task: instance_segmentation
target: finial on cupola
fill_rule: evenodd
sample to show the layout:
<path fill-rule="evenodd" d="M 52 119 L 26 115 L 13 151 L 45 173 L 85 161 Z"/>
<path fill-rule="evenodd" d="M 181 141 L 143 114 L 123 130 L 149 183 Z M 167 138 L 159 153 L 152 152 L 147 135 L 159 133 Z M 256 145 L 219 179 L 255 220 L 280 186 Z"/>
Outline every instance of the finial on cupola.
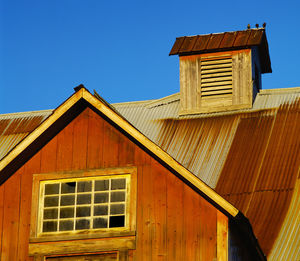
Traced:
<path fill-rule="evenodd" d="M 266 22 L 263 23 L 263 28 L 266 28 Z"/>
<path fill-rule="evenodd" d="M 255 24 L 256 28 L 259 28 L 259 24 Z"/>
<path fill-rule="evenodd" d="M 247 26 L 247 29 L 250 29 L 251 28 L 249 23 Z"/>

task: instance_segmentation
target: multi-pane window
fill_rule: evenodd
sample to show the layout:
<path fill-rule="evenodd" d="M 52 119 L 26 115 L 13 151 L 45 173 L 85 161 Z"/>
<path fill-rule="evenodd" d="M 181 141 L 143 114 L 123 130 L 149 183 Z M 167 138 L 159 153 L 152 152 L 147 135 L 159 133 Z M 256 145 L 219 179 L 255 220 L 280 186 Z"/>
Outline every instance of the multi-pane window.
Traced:
<path fill-rule="evenodd" d="M 107 176 L 71 179 L 50 180 L 41 182 L 40 191 L 40 219 L 39 233 L 64 232 L 102 229 L 117 228 L 121 228 L 126 226 L 126 216 L 128 205 L 129 175 L 116 175 L 114 176 Z"/>

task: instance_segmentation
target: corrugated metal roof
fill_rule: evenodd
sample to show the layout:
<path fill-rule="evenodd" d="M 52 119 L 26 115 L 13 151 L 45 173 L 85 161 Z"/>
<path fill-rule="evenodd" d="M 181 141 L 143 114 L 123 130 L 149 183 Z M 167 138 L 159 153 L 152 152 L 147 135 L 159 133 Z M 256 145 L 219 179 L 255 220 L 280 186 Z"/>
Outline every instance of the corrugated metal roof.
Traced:
<path fill-rule="evenodd" d="M 250 48 L 256 46 L 258 47 L 260 56 L 261 63 L 262 73 L 272 72 L 270 59 L 269 54 L 268 45 L 264 28 L 256 28 L 254 29 L 249 29 L 241 31 L 229 32 L 217 33 L 204 35 L 188 36 L 181 37 L 177 38 L 171 50 L 169 55 L 190 55 L 211 52 L 239 49 Z"/>
<path fill-rule="evenodd" d="M 297 180 L 290 205 L 289 204 L 289 209 L 286 216 L 282 226 L 281 227 L 279 234 L 275 242 L 271 252 L 269 256 L 269 260 L 279 260 L 286 261 L 295 260 L 299 260 L 300 254 L 300 210 L 300 176 Z"/>
<path fill-rule="evenodd" d="M 26 112 L 18 113 L 4 114 L 0 115 L 0 160 L 13 148 L 33 130 L 51 114 L 53 110 L 44 110 L 46 111 Z"/>
<path fill-rule="evenodd" d="M 163 99 L 143 103 L 115 104 L 115 108 L 137 127 L 177 160 L 236 206 L 249 218 L 254 230 L 265 253 L 270 253 L 269 260 L 278 260 L 278 256 L 285 255 L 300 259 L 298 248 L 300 239 L 300 234 L 295 233 L 299 226 L 299 220 L 296 214 L 286 214 L 290 204 L 296 204 L 291 201 L 300 162 L 300 121 L 299 117 L 300 99 L 300 88 L 291 88 L 278 90 L 263 90 L 257 96 L 252 109 L 230 112 L 203 114 L 182 117 L 178 116 L 179 106 L 179 93 Z M 289 222 L 294 237 L 290 239 L 290 235 L 279 232 L 285 222 Z M 285 221 L 285 216 L 294 215 L 289 221 Z M 274 243 L 279 238 L 281 243 Z M 288 242 L 293 242 L 292 247 Z M 295 212 L 299 213 L 299 208 Z"/>
<path fill-rule="evenodd" d="M 281 105 L 276 111 L 275 116 L 265 116 L 258 113 L 247 115 L 251 117 L 242 118 L 238 127 L 236 133 L 216 187 L 216 191 L 239 209 L 248 217 L 262 248 L 266 254 L 269 254 L 277 237 L 288 208 L 299 170 L 300 162 L 300 120 L 299 116 L 300 108 L 300 98 L 296 103 Z"/>

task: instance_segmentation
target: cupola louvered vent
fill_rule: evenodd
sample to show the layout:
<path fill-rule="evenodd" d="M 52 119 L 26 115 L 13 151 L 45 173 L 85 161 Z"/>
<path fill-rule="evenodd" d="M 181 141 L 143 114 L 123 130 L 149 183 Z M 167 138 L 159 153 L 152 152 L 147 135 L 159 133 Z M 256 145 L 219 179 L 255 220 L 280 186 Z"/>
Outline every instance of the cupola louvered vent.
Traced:
<path fill-rule="evenodd" d="M 232 95 L 232 56 L 227 57 L 213 58 L 201 59 L 201 98 L 211 98 L 222 97 L 226 96 L 227 97 Z"/>

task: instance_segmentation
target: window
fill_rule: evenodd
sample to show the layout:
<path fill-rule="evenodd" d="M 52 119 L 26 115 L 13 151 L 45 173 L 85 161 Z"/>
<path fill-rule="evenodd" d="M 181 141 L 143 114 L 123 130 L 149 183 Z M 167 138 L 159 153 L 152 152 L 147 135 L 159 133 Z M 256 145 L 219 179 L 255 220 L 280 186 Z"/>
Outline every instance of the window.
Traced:
<path fill-rule="evenodd" d="M 136 204 L 137 182 L 137 167 L 130 167 L 97 169 L 90 170 L 53 173 L 33 174 L 32 203 L 29 246 L 29 256 L 41 256 L 47 258 L 44 260 L 57 260 L 54 258 L 65 258 L 65 254 L 79 255 L 77 258 L 85 253 L 91 254 L 89 258 L 93 256 L 98 261 L 96 254 L 101 255 L 101 259 L 104 252 L 108 253 L 112 251 L 117 251 L 120 257 L 119 250 L 135 249 L 136 239 Z M 78 260 L 74 256 L 73 260 Z"/>
<path fill-rule="evenodd" d="M 44 233 L 87 230 L 91 230 L 112 228 L 125 227 L 126 223 L 127 192 L 130 187 L 128 175 L 117 175 L 108 177 L 107 176 L 71 179 L 66 179 L 42 181 L 40 184 L 40 206 L 39 218 L 40 222 L 39 233 Z"/>
<path fill-rule="evenodd" d="M 56 241 L 71 239 L 98 238 L 118 236 L 129 236 L 135 234 L 136 224 L 136 196 L 137 183 L 136 175 L 138 170 L 134 167 L 122 167 L 73 172 L 34 174 L 33 179 L 32 205 L 30 233 L 31 242 Z"/>
<path fill-rule="evenodd" d="M 226 57 L 216 58 L 205 58 L 201 59 L 201 98 L 213 98 L 223 96 L 232 96 L 232 59 L 231 55 Z"/>

